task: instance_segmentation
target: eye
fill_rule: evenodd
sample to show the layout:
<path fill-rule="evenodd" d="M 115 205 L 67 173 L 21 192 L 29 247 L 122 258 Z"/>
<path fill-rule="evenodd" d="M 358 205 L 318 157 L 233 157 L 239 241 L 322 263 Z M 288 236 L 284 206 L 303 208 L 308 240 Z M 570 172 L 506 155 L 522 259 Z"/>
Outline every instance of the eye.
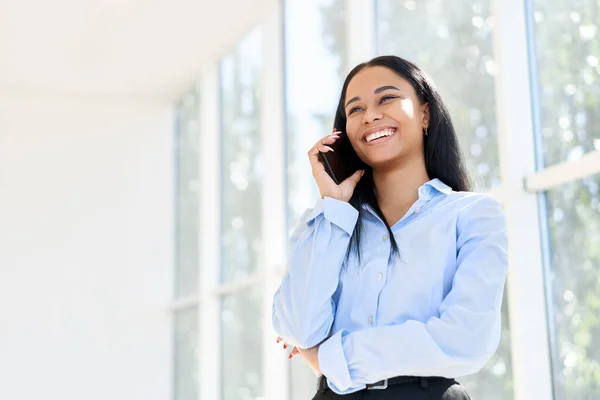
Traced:
<path fill-rule="evenodd" d="M 362 110 L 362 108 L 358 106 L 351 108 L 348 113 L 348 115 L 350 115 L 354 113 L 355 112 Z"/>
<path fill-rule="evenodd" d="M 397 96 L 387 95 L 385 96 L 384 96 L 380 99 L 380 103 L 381 103 L 394 99 L 398 98 Z"/>

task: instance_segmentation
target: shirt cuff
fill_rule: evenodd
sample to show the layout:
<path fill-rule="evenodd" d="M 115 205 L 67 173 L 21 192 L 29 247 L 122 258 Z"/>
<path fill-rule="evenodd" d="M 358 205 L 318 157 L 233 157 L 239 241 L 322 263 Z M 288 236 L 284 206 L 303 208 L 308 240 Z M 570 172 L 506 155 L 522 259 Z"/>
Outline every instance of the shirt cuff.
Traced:
<path fill-rule="evenodd" d="M 329 197 L 324 198 L 319 200 L 313 210 L 306 216 L 305 221 L 307 224 L 316 218 L 321 214 L 323 214 L 325 219 L 344 230 L 347 234 L 352 235 L 355 226 L 359 215 L 359 212 L 350 203 L 334 199 Z"/>
<path fill-rule="evenodd" d="M 323 374 L 327 378 L 328 384 L 334 392 L 341 393 L 345 391 L 351 387 L 352 382 L 343 348 L 342 339 L 343 330 L 340 330 L 324 342 L 319 347 L 318 354 L 319 368 Z"/>

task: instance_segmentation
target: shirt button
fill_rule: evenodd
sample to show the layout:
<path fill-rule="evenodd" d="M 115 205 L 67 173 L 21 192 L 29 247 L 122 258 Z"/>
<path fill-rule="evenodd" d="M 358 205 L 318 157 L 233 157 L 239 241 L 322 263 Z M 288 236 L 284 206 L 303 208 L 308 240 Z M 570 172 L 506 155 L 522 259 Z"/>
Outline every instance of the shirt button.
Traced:
<path fill-rule="evenodd" d="M 373 317 L 371 316 L 369 316 L 368 321 L 369 324 L 372 324 L 373 322 Z"/>
<path fill-rule="evenodd" d="M 376 278 L 378 281 L 382 279 L 383 278 L 383 274 L 379 273 L 378 273 L 376 277 Z"/>
<path fill-rule="evenodd" d="M 421 195 L 424 195 L 422 196 L 426 195 L 426 190 L 423 186 L 421 189 L 420 187 L 420 191 Z"/>
<path fill-rule="evenodd" d="M 387 241 L 389 238 L 389 237 L 387 234 L 383 236 L 382 239 L 383 241 Z"/>
<path fill-rule="evenodd" d="M 420 207 L 416 207 L 415 210 L 416 213 L 420 212 L 421 208 Z"/>

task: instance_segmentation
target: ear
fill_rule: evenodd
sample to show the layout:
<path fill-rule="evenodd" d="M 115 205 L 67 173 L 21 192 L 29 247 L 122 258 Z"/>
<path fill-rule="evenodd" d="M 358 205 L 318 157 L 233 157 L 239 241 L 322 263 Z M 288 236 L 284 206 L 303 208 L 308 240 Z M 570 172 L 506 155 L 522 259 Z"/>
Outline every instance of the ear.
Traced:
<path fill-rule="evenodd" d="M 429 105 L 430 104 L 426 103 L 421 106 L 422 122 L 422 127 L 424 131 L 428 128 L 430 120 Z"/>

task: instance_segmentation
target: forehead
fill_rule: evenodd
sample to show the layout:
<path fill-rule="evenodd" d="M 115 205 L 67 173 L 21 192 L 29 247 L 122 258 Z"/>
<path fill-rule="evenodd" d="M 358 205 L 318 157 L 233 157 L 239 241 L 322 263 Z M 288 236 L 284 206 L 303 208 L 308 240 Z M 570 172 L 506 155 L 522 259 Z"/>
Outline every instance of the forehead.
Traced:
<path fill-rule="evenodd" d="M 390 85 L 395 86 L 408 95 L 414 94 L 414 90 L 408 81 L 405 80 L 392 70 L 381 66 L 372 66 L 364 69 L 359 72 L 353 77 L 348 86 L 346 94 L 347 99 L 357 96 L 373 95 L 373 91 L 380 87 Z"/>

